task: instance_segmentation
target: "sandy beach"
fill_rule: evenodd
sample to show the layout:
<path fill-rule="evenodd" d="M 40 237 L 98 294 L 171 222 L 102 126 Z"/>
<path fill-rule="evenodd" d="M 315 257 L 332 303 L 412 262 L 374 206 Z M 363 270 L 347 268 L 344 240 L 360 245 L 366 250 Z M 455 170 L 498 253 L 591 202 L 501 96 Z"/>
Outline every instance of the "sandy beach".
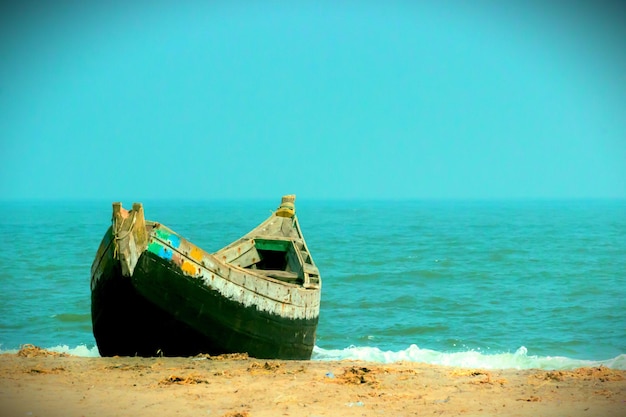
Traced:
<path fill-rule="evenodd" d="M 184 358 L 138 358 L 134 357 L 88 358 L 50 352 L 33 346 L 25 346 L 17 354 L 0 354 L 0 416 L 152 416 L 156 415 L 238 417 L 285 416 L 419 416 L 429 415 L 500 416 L 626 416 L 626 371 L 603 368 L 582 368 L 570 371 L 465 369 L 413 363 L 384 364 L 355 361 L 290 361 L 258 360 L 242 355 Z"/>

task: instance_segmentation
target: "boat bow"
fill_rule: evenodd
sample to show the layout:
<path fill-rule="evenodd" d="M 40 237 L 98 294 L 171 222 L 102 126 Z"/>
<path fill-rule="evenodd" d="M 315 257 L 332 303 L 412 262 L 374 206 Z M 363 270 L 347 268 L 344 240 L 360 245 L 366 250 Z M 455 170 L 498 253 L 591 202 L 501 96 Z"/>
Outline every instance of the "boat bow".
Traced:
<path fill-rule="evenodd" d="M 139 258 L 147 246 L 148 238 L 143 207 L 141 203 L 134 203 L 130 211 L 123 209 L 120 201 L 113 203 L 113 209 L 112 228 L 114 249 L 114 258 L 120 261 L 123 276 L 131 277 L 138 262 Z"/>

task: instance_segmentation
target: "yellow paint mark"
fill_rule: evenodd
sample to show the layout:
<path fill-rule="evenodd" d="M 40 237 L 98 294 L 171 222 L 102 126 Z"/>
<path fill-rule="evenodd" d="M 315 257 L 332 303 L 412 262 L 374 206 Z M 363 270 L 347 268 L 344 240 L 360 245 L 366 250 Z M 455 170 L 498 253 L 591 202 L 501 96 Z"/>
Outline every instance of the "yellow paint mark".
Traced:
<path fill-rule="evenodd" d="M 192 246 L 189 256 L 193 259 L 197 261 L 201 261 L 203 253 L 202 250 L 195 246 Z"/>
<path fill-rule="evenodd" d="M 181 265 L 181 269 L 184 270 L 182 271 L 190 275 L 195 275 L 197 271 L 194 265 L 191 263 L 185 260 L 184 259 Z"/>

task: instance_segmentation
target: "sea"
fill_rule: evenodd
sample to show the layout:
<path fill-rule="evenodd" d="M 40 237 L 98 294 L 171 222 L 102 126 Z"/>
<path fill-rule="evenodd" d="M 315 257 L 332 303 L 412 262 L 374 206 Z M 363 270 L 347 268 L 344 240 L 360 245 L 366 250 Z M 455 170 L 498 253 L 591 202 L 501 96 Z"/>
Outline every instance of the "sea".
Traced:
<path fill-rule="evenodd" d="M 488 369 L 571 369 L 583 366 L 601 366 L 626 370 L 626 200 L 490 200 L 332 201 L 299 199 L 296 204 L 301 227 L 323 281 L 320 319 L 312 361 L 354 359 L 385 363 L 402 361 Z M 81 356 L 99 356 L 91 326 L 90 301 L 90 267 L 101 239 L 111 222 L 111 201 L 5 201 L 0 203 L 0 231 L 4 244 L 0 264 L 0 352 L 14 352 L 26 344 Z M 164 224 L 209 252 L 215 251 L 241 236 L 269 216 L 280 202 L 272 200 L 186 201 L 145 200 L 146 217 Z M 123 201 L 129 209 L 133 201 Z"/>

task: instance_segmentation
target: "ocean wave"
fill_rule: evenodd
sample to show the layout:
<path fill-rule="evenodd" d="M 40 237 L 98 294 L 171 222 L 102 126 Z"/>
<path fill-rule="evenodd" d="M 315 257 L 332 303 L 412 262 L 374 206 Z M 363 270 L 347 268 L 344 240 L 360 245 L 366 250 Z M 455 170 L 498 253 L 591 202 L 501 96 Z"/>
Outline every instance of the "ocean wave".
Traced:
<path fill-rule="evenodd" d="M 359 347 L 353 346 L 343 349 L 325 349 L 315 346 L 312 359 L 322 361 L 329 360 L 359 360 L 382 363 L 407 362 L 417 362 L 430 364 L 468 368 L 499 369 L 526 369 L 567 370 L 582 367 L 592 367 L 605 366 L 612 369 L 626 370 L 626 353 L 607 360 L 587 360 L 575 359 L 559 356 L 543 356 L 529 355 L 526 347 L 522 346 L 513 353 L 504 353 L 488 354 L 474 350 L 459 352 L 443 352 L 427 349 L 422 349 L 413 344 L 406 349 L 397 351 L 384 351 L 375 347 Z"/>

